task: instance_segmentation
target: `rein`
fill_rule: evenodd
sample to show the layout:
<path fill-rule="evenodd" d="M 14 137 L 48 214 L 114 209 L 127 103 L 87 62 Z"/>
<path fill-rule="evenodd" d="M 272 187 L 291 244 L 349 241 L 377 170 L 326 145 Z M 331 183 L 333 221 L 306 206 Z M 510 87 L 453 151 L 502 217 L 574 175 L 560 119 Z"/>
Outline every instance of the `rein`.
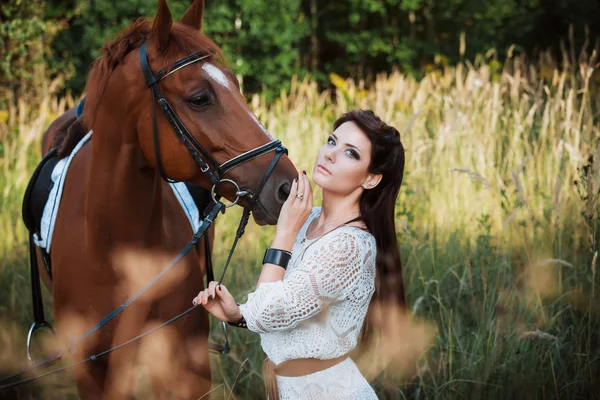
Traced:
<path fill-rule="evenodd" d="M 225 206 L 222 202 L 218 202 L 211 206 L 209 213 L 202 221 L 201 225 L 188 243 L 172 261 L 157 275 L 149 282 L 99 322 L 80 336 L 69 345 L 37 362 L 33 363 L 27 368 L 1 379 L 0 383 L 13 379 L 35 369 L 51 364 L 61 358 L 62 354 L 68 352 L 75 353 L 75 347 L 101 328 L 117 316 L 130 305 L 134 302 L 159 280 L 163 276 L 180 260 L 192 249 L 212 224 L 218 213 L 223 211 Z M 37 377 L 27 379 L 7 384 L 0 386 L 0 390 L 7 389 L 25 383 L 34 381 L 40 378 L 63 370 L 87 361 L 94 361 L 101 356 L 107 354 L 148 334 L 180 318 L 193 310 L 197 306 L 194 306 L 176 317 L 122 344 L 91 357 L 85 360 L 43 374 Z"/>
<path fill-rule="evenodd" d="M 49 365 L 60 359 L 65 352 L 75 353 L 75 347 L 116 317 L 150 288 L 194 247 L 210 227 L 220 212 L 224 213 L 226 209 L 238 203 L 241 197 L 248 196 L 250 205 L 255 205 L 264 186 L 282 155 L 288 151 L 278 139 L 239 155 L 219 165 L 190 133 L 160 90 L 158 84 L 161 80 L 180 69 L 210 57 L 202 53 L 196 53 L 179 60 L 170 67 L 153 74 L 150 67 L 146 52 L 145 42 L 140 49 L 140 62 L 145 81 L 152 94 L 152 120 L 156 159 L 161 177 L 168 182 L 176 182 L 167 176 L 161 161 L 160 148 L 156 118 L 156 102 L 160 106 L 179 140 L 186 148 L 200 169 L 212 182 L 211 196 L 214 203 L 208 207 L 201 224 L 188 243 L 172 261 L 154 278 L 99 322 L 67 346 L 37 362 L 32 362 L 30 366 L 16 373 L 0 379 L 1 384 L 38 368 Z M 272 151 L 276 153 L 274 157 L 254 190 L 242 189 L 233 179 L 222 179 L 223 175 L 233 168 Z M 123 343 L 75 363 L 46 372 L 34 377 L 0 385 L 0 391 L 38 380 L 43 377 L 57 373 L 89 361 L 94 361 L 109 353 L 136 341 L 149 334 L 183 317 L 199 306 L 196 305 L 167 321 Z M 243 235 L 250 216 L 250 209 L 247 205 L 243 211 L 232 247 L 227 258 L 219 283 L 221 284 L 239 239 Z M 226 205 L 220 201 L 220 197 L 216 192 L 217 186 L 226 182 L 236 187 L 236 197 L 234 201 Z M 226 355 L 230 350 L 226 323 L 222 323 L 225 336 L 223 346 L 209 342 L 209 349 Z M 27 342 L 28 357 L 31 361 L 29 350 L 30 342 L 34 329 L 48 324 L 35 322 L 30 330 Z M 212 260 L 207 267 L 207 278 L 212 279 Z M 33 290 L 39 289 L 39 283 Z"/>

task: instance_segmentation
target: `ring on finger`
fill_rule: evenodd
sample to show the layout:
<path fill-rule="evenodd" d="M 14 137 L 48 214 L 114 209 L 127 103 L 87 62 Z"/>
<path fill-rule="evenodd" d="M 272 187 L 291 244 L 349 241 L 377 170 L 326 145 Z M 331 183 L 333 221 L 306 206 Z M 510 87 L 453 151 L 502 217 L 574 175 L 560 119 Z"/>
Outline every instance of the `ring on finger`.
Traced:
<path fill-rule="evenodd" d="M 303 200 L 303 195 L 296 195 L 296 199 L 297 198 L 301 200 Z"/>

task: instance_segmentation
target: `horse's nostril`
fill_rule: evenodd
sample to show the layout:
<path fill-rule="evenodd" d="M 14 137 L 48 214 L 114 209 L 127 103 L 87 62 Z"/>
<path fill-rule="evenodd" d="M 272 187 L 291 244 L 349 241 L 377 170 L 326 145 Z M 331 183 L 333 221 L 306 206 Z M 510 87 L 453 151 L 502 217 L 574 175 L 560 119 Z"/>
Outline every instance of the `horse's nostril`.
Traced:
<path fill-rule="evenodd" d="M 290 192 L 291 186 L 290 184 L 286 182 L 281 185 L 278 190 L 277 193 L 276 197 L 278 202 L 282 204 L 286 201 L 288 197 Z"/>

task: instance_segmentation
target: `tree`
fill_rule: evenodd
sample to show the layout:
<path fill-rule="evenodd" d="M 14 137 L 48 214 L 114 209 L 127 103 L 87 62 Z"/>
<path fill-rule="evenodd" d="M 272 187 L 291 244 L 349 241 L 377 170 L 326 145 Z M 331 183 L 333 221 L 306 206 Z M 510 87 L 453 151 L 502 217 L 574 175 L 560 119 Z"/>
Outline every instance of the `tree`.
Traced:
<path fill-rule="evenodd" d="M 592 40 L 600 34 L 600 28 L 593 19 L 600 14 L 600 3 L 596 0 L 579 0 L 576 8 L 567 0 L 356 0 L 338 1 L 296 0 L 206 0 L 204 31 L 223 49 L 231 67 L 241 79 L 245 94 L 261 92 L 272 98 L 289 87 L 291 76 L 309 73 L 323 85 L 327 85 L 330 72 L 368 81 L 377 73 L 399 68 L 405 73 L 419 75 L 440 60 L 445 64 L 470 59 L 493 48 L 501 61 L 510 45 L 517 44 L 517 50 L 532 53 L 537 49 L 555 48 L 558 52 L 560 40 L 567 38 L 569 27 L 574 26 L 573 45 L 578 49 L 585 41 L 585 26 L 589 27 Z M 5 56 L 0 69 L 0 78 L 3 87 L 22 88 L 37 65 L 48 74 L 64 74 L 68 79 L 64 86 L 77 94 L 83 90 L 90 64 L 98 56 L 101 46 L 121 31 L 133 20 L 141 16 L 152 17 L 156 11 L 156 0 L 56 0 L 49 2 L 42 0 L 10 0 L 0 11 L 0 48 Z M 189 4 L 189 0 L 168 0 L 175 19 L 180 17 Z"/>

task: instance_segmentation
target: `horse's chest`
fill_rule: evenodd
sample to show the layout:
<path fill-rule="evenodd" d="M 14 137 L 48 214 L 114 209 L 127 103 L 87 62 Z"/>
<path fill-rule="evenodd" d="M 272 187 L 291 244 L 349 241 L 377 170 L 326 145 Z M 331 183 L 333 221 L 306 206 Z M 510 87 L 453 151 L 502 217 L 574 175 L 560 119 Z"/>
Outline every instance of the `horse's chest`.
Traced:
<path fill-rule="evenodd" d="M 163 211 L 162 222 L 164 233 L 164 241 L 170 247 L 174 246 L 180 249 L 184 247 L 187 242 L 191 239 L 193 233 L 189 223 L 187 223 L 185 214 L 176 198 L 173 194 L 163 190 Z M 165 190 L 166 183 L 163 187 Z"/>

